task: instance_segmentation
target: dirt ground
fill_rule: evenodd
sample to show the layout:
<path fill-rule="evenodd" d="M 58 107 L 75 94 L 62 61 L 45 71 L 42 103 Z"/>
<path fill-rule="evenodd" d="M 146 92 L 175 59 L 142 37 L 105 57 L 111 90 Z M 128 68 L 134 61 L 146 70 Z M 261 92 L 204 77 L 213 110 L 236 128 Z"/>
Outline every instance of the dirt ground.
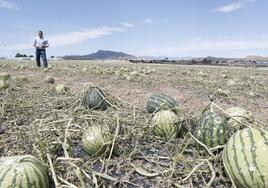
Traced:
<path fill-rule="evenodd" d="M 225 109 L 234 106 L 239 106 L 251 111 L 258 120 L 268 124 L 268 69 L 243 68 L 233 67 L 190 66 L 162 65 L 136 64 L 132 64 L 127 61 L 49 61 L 51 68 L 46 73 L 44 68 L 35 68 L 35 62 L 24 62 L 16 63 L 12 62 L 11 66 L 1 67 L 1 72 L 8 72 L 13 76 L 25 76 L 34 82 L 44 84 L 43 78 L 49 75 L 55 78 L 55 84 L 64 83 L 68 85 L 75 91 L 80 91 L 85 85 L 90 83 L 106 90 L 112 95 L 136 105 L 145 106 L 146 101 L 151 94 L 158 92 L 165 93 L 172 96 L 177 100 L 180 107 L 185 110 L 193 114 L 197 113 L 208 104 L 211 97 L 213 94 L 216 103 Z M 153 69 L 152 73 L 146 74 L 141 73 L 138 77 L 143 77 L 132 80 L 127 80 L 123 75 L 136 70 L 141 70 L 141 72 L 146 69 Z M 123 66 L 127 71 L 122 71 L 123 77 L 115 76 L 114 71 L 120 70 Z M 230 93 L 227 95 L 215 92 L 220 88 L 223 90 L 229 90 Z M 225 85 L 230 80 L 237 82 L 232 86 Z M 30 68 L 16 67 L 21 64 L 26 65 Z M 86 71 L 82 70 L 87 67 Z"/>

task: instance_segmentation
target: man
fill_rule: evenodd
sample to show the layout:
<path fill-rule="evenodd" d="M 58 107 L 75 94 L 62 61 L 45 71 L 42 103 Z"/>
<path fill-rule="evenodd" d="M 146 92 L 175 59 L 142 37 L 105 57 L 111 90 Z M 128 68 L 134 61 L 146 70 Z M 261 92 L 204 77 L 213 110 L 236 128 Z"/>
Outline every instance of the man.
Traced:
<path fill-rule="evenodd" d="M 50 46 L 49 45 L 48 41 L 44 38 L 43 33 L 44 32 L 40 31 L 39 30 L 38 35 L 35 39 L 33 45 L 36 49 L 36 62 L 38 67 L 41 67 L 40 58 L 40 57 L 42 58 L 44 67 L 47 68 L 48 66 L 48 64 L 46 56 L 46 48 Z"/>

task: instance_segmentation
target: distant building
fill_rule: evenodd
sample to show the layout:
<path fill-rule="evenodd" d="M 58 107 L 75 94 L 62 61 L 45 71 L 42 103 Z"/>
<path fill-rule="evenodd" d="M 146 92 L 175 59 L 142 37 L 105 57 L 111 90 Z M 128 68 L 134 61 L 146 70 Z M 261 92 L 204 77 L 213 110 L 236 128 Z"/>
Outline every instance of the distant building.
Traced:
<path fill-rule="evenodd" d="M 49 60 L 54 60 L 56 61 L 61 60 L 65 60 L 61 57 L 50 57 Z"/>
<path fill-rule="evenodd" d="M 22 57 L 17 57 L 12 60 L 15 60 L 21 62 L 30 61 L 34 61 L 35 59 L 36 58 Z"/>

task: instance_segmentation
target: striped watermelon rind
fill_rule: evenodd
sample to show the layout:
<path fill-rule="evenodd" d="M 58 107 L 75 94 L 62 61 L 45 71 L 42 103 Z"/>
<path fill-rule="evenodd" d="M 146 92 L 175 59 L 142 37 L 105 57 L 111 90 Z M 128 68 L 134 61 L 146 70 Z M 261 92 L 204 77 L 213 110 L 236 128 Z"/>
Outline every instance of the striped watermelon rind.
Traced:
<path fill-rule="evenodd" d="M 251 112 L 239 107 L 231 107 L 225 111 L 226 113 L 227 114 L 233 118 L 227 117 L 228 121 L 228 124 L 233 127 L 235 131 L 245 128 L 246 127 L 242 124 L 247 124 L 255 122 L 253 116 Z"/>
<path fill-rule="evenodd" d="M 175 137 L 178 130 L 179 119 L 174 112 L 173 112 L 169 110 L 164 110 L 157 112 L 153 117 L 151 123 L 152 121 L 153 132 L 155 136 L 163 137 L 167 139 L 174 137 Z"/>
<path fill-rule="evenodd" d="M 195 136 L 197 139 L 208 147 L 216 147 L 220 145 L 224 145 L 227 142 L 231 135 L 232 130 L 230 126 L 229 126 L 225 117 L 221 115 L 216 112 L 209 111 L 205 111 L 202 115 L 197 121 L 197 127 L 195 131 Z"/>
<path fill-rule="evenodd" d="M 84 149 L 89 155 L 94 156 L 98 156 L 104 153 L 111 143 L 112 137 L 112 136 L 107 126 L 91 126 L 85 131 L 82 137 L 82 144 Z"/>
<path fill-rule="evenodd" d="M 229 140 L 224 149 L 223 154 L 223 162 L 225 169 L 229 175 L 233 180 L 237 187 L 246 188 L 253 188 L 257 187 L 268 188 L 268 162 L 267 158 L 268 154 L 268 132 L 261 129 L 251 128 L 247 128 L 242 130 L 237 131 Z"/>
<path fill-rule="evenodd" d="M 43 162 L 30 155 L 25 155 L 27 156 L 20 156 L 4 157 L 0 159 L 0 187 L 6 188 L 10 187 L 15 188 L 26 188 L 30 187 L 35 188 L 49 188 L 49 182 L 48 171 Z"/>
<path fill-rule="evenodd" d="M 152 95 L 151 95 L 148 100 L 147 103 L 147 111 L 150 113 L 155 113 L 162 110 L 168 110 L 173 109 L 177 106 L 177 102 L 176 101 L 173 97 L 160 93 L 156 93 Z"/>
<path fill-rule="evenodd" d="M 85 107 L 89 109 L 100 110 L 106 110 L 108 108 L 108 104 L 106 100 L 107 95 L 99 88 L 94 86 L 93 86 L 89 88 L 84 92 L 83 98 L 82 96 L 82 103 Z"/>

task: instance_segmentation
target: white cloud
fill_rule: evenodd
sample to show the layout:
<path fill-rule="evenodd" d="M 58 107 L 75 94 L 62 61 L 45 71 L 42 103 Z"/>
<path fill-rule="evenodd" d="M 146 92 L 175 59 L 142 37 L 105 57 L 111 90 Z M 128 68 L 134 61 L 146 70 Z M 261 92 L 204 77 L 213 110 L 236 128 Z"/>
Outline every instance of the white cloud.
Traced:
<path fill-rule="evenodd" d="M 121 22 L 120 24 L 125 27 L 130 28 L 136 27 L 141 25 L 142 24 L 156 24 L 164 22 L 165 22 L 169 21 L 167 19 L 159 20 L 154 20 L 150 18 L 148 18 L 141 20 L 136 22 L 136 23 L 125 22 Z"/>
<path fill-rule="evenodd" d="M 234 40 L 226 38 L 205 40 L 199 38 L 198 40 L 194 40 L 190 42 L 183 44 L 179 46 L 163 48 L 154 48 L 148 49 L 138 53 L 142 55 L 160 55 L 175 56 L 181 54 L 200 52 L 202 51 L 207 53 L 208 54 L 215 52 L 229 52 L 233 51 L 254 50 L 268 50 L 268 38 L 248 39 L 240 39 L 242 40 L 236 39 Z"/>
<path fill-rule="evenodd" d="M 51 47 L 68 46 L 73 45 L 85 42 L 88 40 L 102 37 L 113 34 L 113 33 L 118 32 L 122 32 L 126 30 L 124 28 L 110 27 L 109 27 L 104 26 L 99 28 L 93 29 L 89 29 L 81 31 L 71 32 L 62 33 L 52 36 L 48 36 L 47 38 L 49 42 Z M 33 41 L 25 43 L 12 45 L 10 46 L 0 46 L 0 50 L 25 50 L 33 48 L 32 45 Z"/>
<path fill-rule="evenodd" d="M 105 26 L 100 28 L 82 31 L 72 32 L 62 33 L 54 36 L 48 37 L 49 43 L 50 41 L 51 46 L 55 47 L 62 46 L 73 45 L 77 44 L 82 43 L 90 39 L 99 38 L 105 36 L 113 34 L 111 33 L 126 31 L 122 28 L 112 27 L 105 27 Z"/>
<path fill-rule="evenodd" d="M 0 8 L 10 9 L 19 10 L 19 9 L 18 5 L 4 0 L 0 0 Z"/>
<path fill-rule="evenodd" d="M 147 18 L 145 19 L 140 21 L 141 24 L 158 24 L 168 22 L 168 19 L 164 18 L 165 19 L 159 19 L 157 20 L 149 18 Z"/>
<path fill-rule="evenodd" d="M 154 23 L 154 21 L 150 18 L 149 18 L 142 20 L 141 23 L 146 23 L 147 24 Z"/>
<path fill-rule="evenodd" d="M 240 9 L 243 8 L 244 4 L 243 2 L 236 2 L 234 3 L 233 3 L 226 5 L 213 9 L 213 11 L 226 13 L 235 11 Z"/>
<path fill-rule="evenodd" d="M 54 28 L 60 30 L 60 31 L 65 30 L 79 30 L 84 31 L 88 30 L 88 28 L 75 25 L 69 24 L 62 22 L 57 22 L 59 23 L 54 23 L 53 26 Z M 43 27 L 45 26 L 41 26 L 39 27 Z"/>
<path fill-rule="evenodd" d="M 226 13 L 236 11 L 244 7 L 245 5 L 256 1 L 257 0 L 242 0 L 232 3 L 219 7 L 216 8 L 211 11 L 217 12 L 219 12 Z"/>
<path fill-rule="evenodd" d="M 121 22 L 120 24 L 125 27 L 131 28 L 136 27 L 136 25 L 132 23 L 126 22 Z"/>

